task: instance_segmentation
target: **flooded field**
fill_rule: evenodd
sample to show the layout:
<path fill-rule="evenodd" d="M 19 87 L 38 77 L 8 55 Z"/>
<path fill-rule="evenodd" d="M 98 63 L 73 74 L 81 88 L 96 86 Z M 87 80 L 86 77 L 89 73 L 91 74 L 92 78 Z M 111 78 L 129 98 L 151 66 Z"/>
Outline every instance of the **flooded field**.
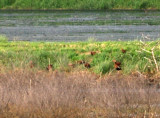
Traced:
<path fill-rule="evenodd" d="M 10 40 L 15 40 L 38 41 L 85 41 L 93 38 L 98 41 L 117 40 L 134 40 L 139 39 L 150 40 L 154 40 L 160 37 L 160 11 L 146 11 L 148 12 L 140 11 L 0 11 L 0 34 L 6 35 Z"/>

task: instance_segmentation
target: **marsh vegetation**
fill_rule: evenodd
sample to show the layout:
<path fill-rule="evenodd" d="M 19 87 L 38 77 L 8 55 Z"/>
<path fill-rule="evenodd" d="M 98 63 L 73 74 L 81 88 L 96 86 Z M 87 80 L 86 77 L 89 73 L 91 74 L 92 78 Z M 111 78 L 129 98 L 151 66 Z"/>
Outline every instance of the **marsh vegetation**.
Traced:
<path fill-rule="evenodd" d="M 34 11 L 30 10 L 26 11 L 22 10 L 18 11 L 7 11 L 3 10 L 5 11 L 0 11 L 0 34 L 6 35 L 9 39 L 11 41 L 15 40 L 20 41 L 49 41 L 49 42 L 53 41 L 62 42 L 83 41 L 87 41 L 89 37 L 94 38 L 98 41 L 115 41 L 122 40 L 120 41 L 138 40 L 142 39 L 146 41 L 156 40 L 159 36 L 160 28 L 160 11 L 148 11 L 146 12 L 138 10 L 104 10 L 99 10 L 91 11 L 93 10 L 81 11 L 64 11 L 66 10 L 57 11 L 53 10 L 49 11 Z"/>
<path fill-rule="evenodd" d="M 5 36 L 0 36 L 0 101 L 1 99 L 0 108 L 0 117 L 8 118 L 21 117 L 41 117 L 50 118 L 55 117 L 60 118 L 65 117 L 70 118 L 77 117 L 81 118 L 90 117 L 88 118 L 97 117 L 159 117 L 160 113 L 160 98 L 159 94 L 160 90 L 160 76 L 159 72 L 160 58 L 160 47 L 159 40 L 147 42 L 139 41 L 132 41 L 116 42 L 112 41 L 104 42 L 95 42 L 94 40 L 90 40 L 87 42 L 35 42 L 13 41 L 9 42 Z M 121 70 L 117 70 L 115 67 L 116 62 L 120 62 Z"/>
<path fill-rule="evenodd" d="M 68 71 L 69 72 L 73 70 L 80 69 L 86 69 L 83 64 L 77 64 L 81 60 L 86 62 L 84 63 L 89 63 L 91 68 L 89 68 L 89 71 L 101 74 L 110 73 L 114 72 L 114 65 L 113 60 L 116 60 L 120 62 L 123 73 L 130 73 L 136 71 L 147 74 L 152 74 L 156 73 L 159 69 L 160 61 L 160 52 L 159 48 L 160 48 L 159 40 L 155 41 L 146 42 L 140 41 L 126 41 L 122 42 L 120 41 L 116 42 L 112 41 L 104 42 L 95 42 L 94 40 L 90 40 L 87 42 L 72 42 L 68 43 L 64 42 L 26 42 L 22 41 L 22 42 L 18 41 L 8 42 L 5 37 L 1 36 L 0 49 L 0 64 L 4 67 L 9 69 L 20 68 L 29 68 L 29 64 L 32 62 L 34 65 L 32 69 L 36 69 L 45 70 L 48 64 L 52 64 L 52 70 Z M 71 65 L 75 65 L 72 68 Z M 125 50 L 125 53 L 122 51 Z"/>
<path fill-rule="evenodd" d="M 100 76 L 92 73 L 88 71 L 76 71 L 68 73 L 64 72 L 55 71 L 50 73 L 43 71 L 36 71 L 25 69 L 18 69 L 10 71 L 4 73 L 0 73 L 0 118 L 13 118 L 17 117 L 30 118 L 35 118 L 39 117 L 52 118 L 54 117 L 59 118 L 72 118 L 79 117 L 77 118 L 110 117 L 160 117 L 160 112 L 160 75 L 154 77 L 154 79 L 146 77 L 144 75 L 137 73 L 130 75 L 125 75 L 119 74 Z"/>
<path fill-rule="evenodd" d="M 1 11 L 0 18 L 0 34 L 4 34 L 8 37 L 0 36 L 0 118 L 13 118 L 17 117 L 28 118 L 35 118 L 39 117 L 48 118 L 69 118 L 118 117 L 160 117 L 160 50 L 159 31 L 159 11 L 145 11 L 145 9 L 160 9 L 160 2 L 157 0 L 131 0 L 129 1 L 123 0 L 47 0 L 0 0 L 0 9 L 50 10 L 57 9 L 91 10 L 126 9 L 143 9 L 140 11 L 101 11 L 48 11 L 18 11 L 14 12 L 8 11 Z M 91 37 L 94 33 L 97 39 Z M 35 41 L 39 42 L 29 42 L 24 40 Z M 54 41 L 58 42 L 42 42 L 45 41 Z M 73 40 L 79 42 L 68 42 Z M 111 41 L 103 42 L 107 40 L 113 40 Z M 143 40 L 135 40 L 140 38 Z M 125 40 L 122 42 L 117 40 Z"/>
<path fill-rule="evenodd" d="M 120 1 L 112 0 L 66 0 L 60 0 L 62 1 L 56 0 L 42 0 L 44 1 L 38 0 L 2 0 L 0 2 L 0 8 L 7 9 L 44 9 L 42 10 L 49 9 L 81 9 L 79 10 L 86 9 L 92 9 L 90 10 L 97 9 L 95 10 L 100 9 L 159 9 L 160 7 L 160 2 L 157 0 L 140 0 L 142 1 L 136 0 L 129 0 L 131 1 L 123 0 L 118 0 Z"/>

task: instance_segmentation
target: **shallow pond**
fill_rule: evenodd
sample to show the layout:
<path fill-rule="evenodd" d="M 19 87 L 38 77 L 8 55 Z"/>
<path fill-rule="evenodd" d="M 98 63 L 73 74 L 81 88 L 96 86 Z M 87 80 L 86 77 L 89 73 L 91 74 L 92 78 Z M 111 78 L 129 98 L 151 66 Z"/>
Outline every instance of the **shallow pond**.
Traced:
<path fill-rule="evenodd" d="M 6 35 L 11 40 L 16 40 L 39 41 L 78 41 L 95 40 L 99 41 L 116 40 L 134 40 L 138 39 L 149 40 L 154 40 L 160 37 L 160 11 L 120 11 L 115 11 L 0 11 L 0 34 Z"/>

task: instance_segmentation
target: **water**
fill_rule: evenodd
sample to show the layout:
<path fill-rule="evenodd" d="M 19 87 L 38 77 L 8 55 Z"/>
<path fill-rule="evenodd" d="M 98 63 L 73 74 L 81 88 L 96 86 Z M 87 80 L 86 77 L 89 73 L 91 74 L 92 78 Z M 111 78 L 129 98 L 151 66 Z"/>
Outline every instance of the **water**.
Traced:
<path fill-rule="evenodd" d="M 135 40 L 139 39 L 148 40 L 154 40 L 160 37 L 160 11 L 146 11 L 148 12 L 140 11 L 0 11 L 0 34 L 6 35 L 10 40 L 14 40 L 37 41 L 85 41 L 90 39 L 100 41 L 114 40 L 115 41 L 120 40 L 124 41 L 125 40 Z"/>

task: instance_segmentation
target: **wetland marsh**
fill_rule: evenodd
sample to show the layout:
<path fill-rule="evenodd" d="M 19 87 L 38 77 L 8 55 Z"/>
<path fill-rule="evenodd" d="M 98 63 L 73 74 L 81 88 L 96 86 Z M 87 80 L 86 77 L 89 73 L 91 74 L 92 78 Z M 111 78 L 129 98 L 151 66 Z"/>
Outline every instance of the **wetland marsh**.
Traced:
<path fill-rule="evenodd" d="M 67 42 L 78 41 L 87 41 L 89 37 L 94 38 L 98 41 L 106 41 L 110 40 L 115 41 L 120 40 L 124 41 L 142 39 L 147 40 L 154 40 L 160 37 L 160 11 L 149 11 L 145 12 L 142 10 L 127 10 L 129 11 L 121 10 L 115 10 L 113 11 L 106 10 L 102 11 L 0 11 L 0 34 L 6 35 L 11 41 L 15 40 L 22 41 L 57 41 L 61 42 L 63 41 Z"/>
<path fill-rule="evenodd" d="M 0 117 L 10 118 L 21 117 L 42 117 L 51 118 L 55 117 L 64 118 L 70 118 L 77 117 L 81 118 L 106 117 L 159 117 L 160 115 L 160 67 L 160 42 L 159 38 L 160 24 L 160 18 L 159 11 L 149 11 L 146 13 L 142 11 L 59 11 L 0 11 L 0 97 Z M 121 63 L 121 70 L 117 71 L 113 59 Z M 90 68 L 84 66 L 86 62 L 90 64 Z M 80 65 L 80 61 L 85 62 Z"/>

